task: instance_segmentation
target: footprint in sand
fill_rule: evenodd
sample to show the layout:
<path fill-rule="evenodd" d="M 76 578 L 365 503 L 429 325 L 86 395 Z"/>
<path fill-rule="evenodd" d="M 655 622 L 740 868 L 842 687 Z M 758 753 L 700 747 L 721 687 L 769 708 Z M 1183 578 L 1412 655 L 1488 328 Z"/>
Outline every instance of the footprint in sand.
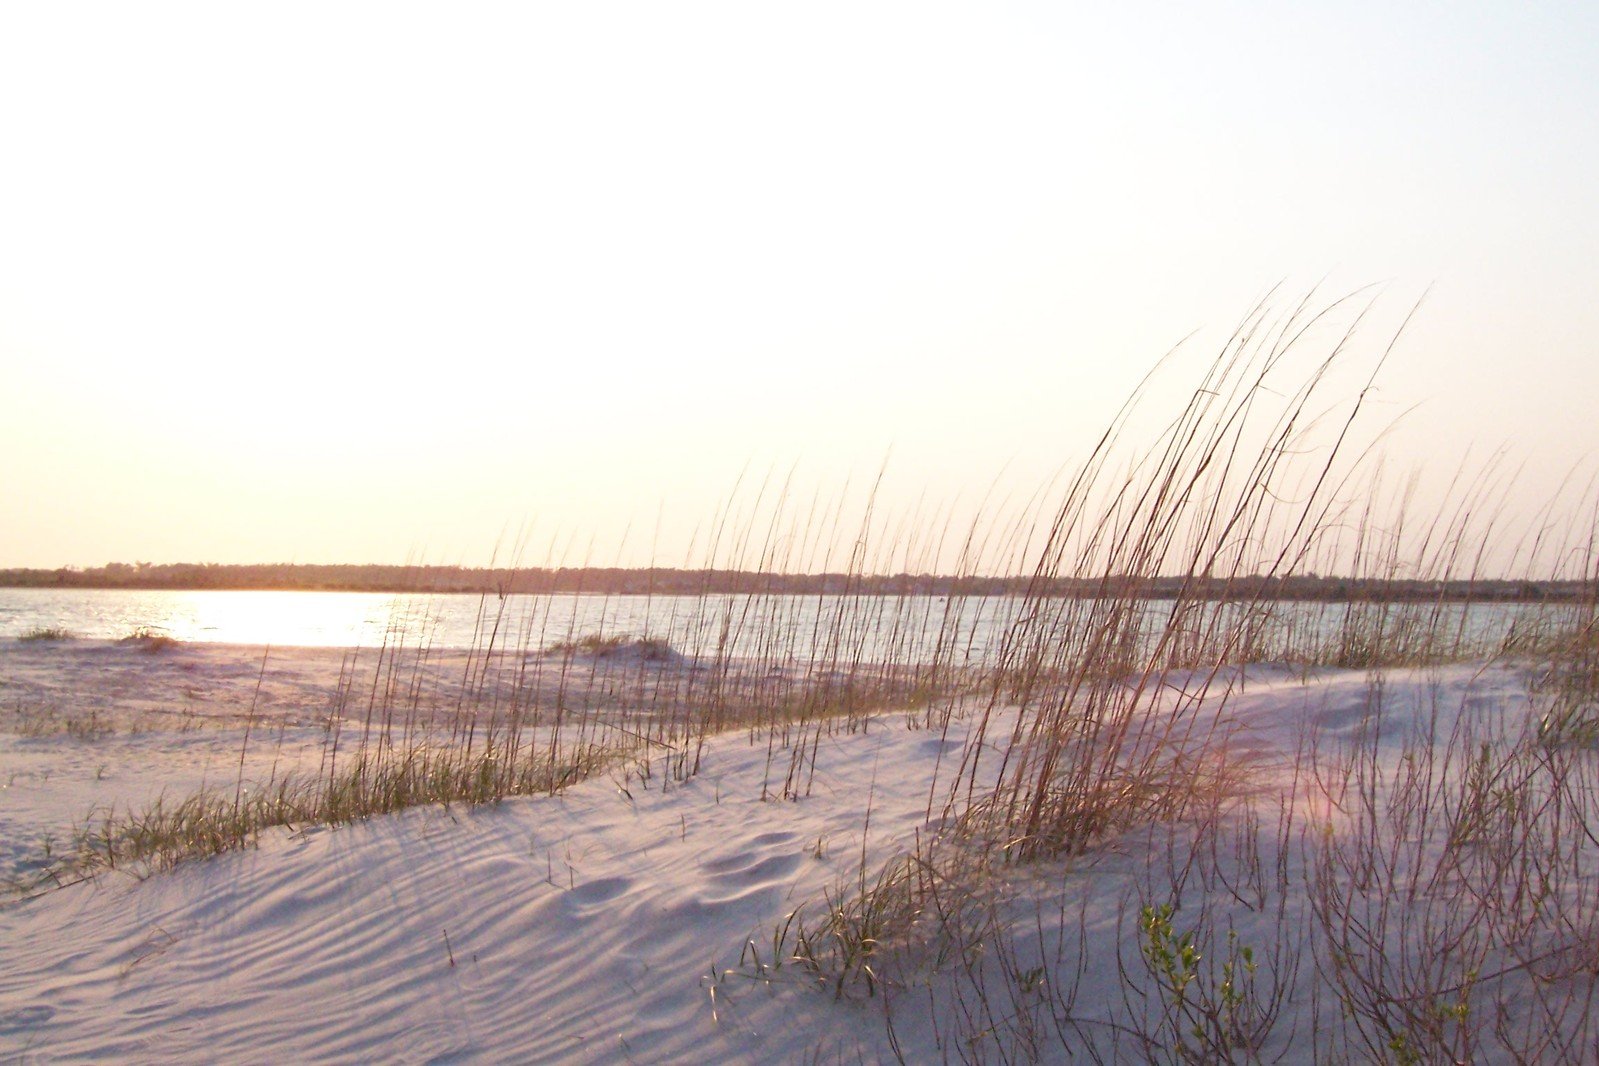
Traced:
<path fill-rule="evenodd" d="M 706 864 L 703 868 L 709 875 L 706 886 L 707 892 L 704 902 L 709 906 L 737 902 L 767 890 L 784 886 L 803 862 L 803 855 L 797 850 L 758 858 L 756 852 L 748 851 L 741 854 Z"/>
<path fill-rule="evenodd" d="M 34 1005 L 0 1015 L 0 1033 L 12 1033 L 29 1030 L 48 1022 L 56 1012 L 55 1008 L 44 1005 Z"/>
<path fill-rule="evenodd" d="M 756 860 L 749 853 L 705 865 L 705 869 L 713 874 L 715 880 L 725 883 L 732 882 L 747 884 L 770 881 L 790 874 L 802 863 L 802 856 L 794 852 L 786 854 L 772 855 Z"/>
<path fill-rule="evenodd" d="M 586 908 L 604 904 L 626 893 L 631 888 L 632 880 L 625 877 L 606 877 L 583 882 L 570 889 L 566 896 L 569 904 L 575 907 Z"/>
<path fill-rule="evenodd" d="M 764 852 L 783 850 L 795 846 L 799 838 L 798 834 L 790 831 L 764 833 L 752 838 L 745 849 L 723 857 L 703 863 L 700 869 L 713 875 L 731 874 L 747 869 L 756 862 L 756 856 Z"/>

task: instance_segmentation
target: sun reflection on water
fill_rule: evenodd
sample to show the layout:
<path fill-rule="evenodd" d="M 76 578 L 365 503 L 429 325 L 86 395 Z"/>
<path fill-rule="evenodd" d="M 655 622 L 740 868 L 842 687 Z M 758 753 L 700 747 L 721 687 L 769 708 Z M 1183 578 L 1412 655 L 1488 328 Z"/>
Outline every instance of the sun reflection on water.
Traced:
<path fill-rule="evenodd" d="M 119 639 L 141 630 L 152 630 L 185 642 L 322 647 L 371 647 L 398 642 L 415 645 L 432 639 L 443 597 L 414 597 L 382 593 L 282 591 L 18 590 L 0 594 L 0 631 L 14 635 L 38 627 L 61 627 L 84 639 Z M 474 615 L 478 597 L 447 597 L 466 601 L 454 606 L 456 611 Z"/>
<path fill-rule="evenodd" d="M 292 646 L 377 646 L 395 629 L 411 644 L 426 635 L 422 631 L 411 632 L 412 624 L 422 622 L 421 611 L 409 611 L 403 597 L 387 595 L 316 592 L 217 592 L 176 597 L 165 620 L 154 623 L 178 640 Z"/>

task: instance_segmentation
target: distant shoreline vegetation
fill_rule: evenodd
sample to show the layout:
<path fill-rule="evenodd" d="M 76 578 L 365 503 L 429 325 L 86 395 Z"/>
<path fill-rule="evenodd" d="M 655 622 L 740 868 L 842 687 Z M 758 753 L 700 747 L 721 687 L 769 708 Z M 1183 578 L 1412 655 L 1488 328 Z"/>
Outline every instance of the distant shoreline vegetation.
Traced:
<path fill-rule="evenodd" d="M 1059 577 L 833 573 L 803 574 L 733 570 L 654 568 L 470 568 L 443 566 L 272 564 L 109 564 L 95 568 L 0 569 L 0 587 L 154 590 L 315 591 L 394 593 L 681 595 L 731 594 L 860 595 L 1031 595 L 1086 597 L 1111 594 L 1164 600 L 1180 594 L 1209 599 L 1338 601 L 1343 600 L 1576 601 L 1585 594 L 1586 583 L 1497 579 L 1433 581 L 1306 575 L 1216 578 L 1172 576 L 1083 580 Z"/>

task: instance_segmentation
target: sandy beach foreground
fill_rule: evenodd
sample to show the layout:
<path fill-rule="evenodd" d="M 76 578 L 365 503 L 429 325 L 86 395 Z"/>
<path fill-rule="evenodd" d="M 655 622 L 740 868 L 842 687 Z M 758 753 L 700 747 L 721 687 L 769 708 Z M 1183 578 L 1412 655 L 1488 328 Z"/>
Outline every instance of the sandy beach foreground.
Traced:
<path fill-rule="evenodd" d="M 1497 828 L 1518 816 L 1490 799 L 1474 808 L 1482 823 L 1405 824 L 1407 792 L 1424 780 L 1454 809 L 1504 782 L 1473 783 L 1470 752 L 1523 730 L 1538 708 L 1520 667 L 1474 664 L 1419 670 L 1301 672 L 1266 666 L 1230 671 L 1188 718 L 1234 768 L 1205 812 L 1108 831 L 1078 855 L 1026 863 L 939 864 L 944 788 L 982 711 L 991 736 L 1005 735 L 1011 710 L 974 704 L 934 731 L 897 712 L 817 735 L 814 786 L 798 801 L 763 798 L 772 755 L 766 740 L 741 730 L 711 738 L 698 774 L 679 780 L 624 762 L 551 796 L 416 809 L 336 828 L 307 825 L 271 829 L 246 850 L 157 872 L 116 869 L 0 907 L 0 1055 L 11 1061 L 684 1062 L 1182 1061 L 1218 1043 L 1234 1061 L 1366 1061 L 1391 1040 L 1431 1027 L 1438 1046 L 1466 1047 L 1473 1061 L 1582 1061 L 1598 1048 L 1588 1017 L 1598 884 L 1590 842 L 1558 841 L 1548 859 L 1507 857 Z M 355 708 L 343 652 L 263 649 L 33 642 L 0 648 L 0 805 L 7 869 L 16 874 L 93 812 L 209 787 L 230 792 L 287 766 L 324 759 L 329 715 Z M 1537 910 L 1485 917 L 1457 892 L 1530 866 L 1542 892 Z M 938 904 L 894 914 L 894 870 L 931 879 Z M 1420 998 L 1421 1010 L 1359 998 L 1386 966 Z M 862 901 L 878 899 L 881 945 L 859 963 Z M 1355 948 L 1351 930 L 1370 936 L 1366 969 L 1338 970 L 1324 960 Z M 639 663 L 591 667 L 590 678 L 637 678 Z M 263 742 L 242 746 L 252 706 Z M 463 663 L 437 659 L 441 686 Z M 1569 769 L 1587 776 L 1588 750 Z"/>

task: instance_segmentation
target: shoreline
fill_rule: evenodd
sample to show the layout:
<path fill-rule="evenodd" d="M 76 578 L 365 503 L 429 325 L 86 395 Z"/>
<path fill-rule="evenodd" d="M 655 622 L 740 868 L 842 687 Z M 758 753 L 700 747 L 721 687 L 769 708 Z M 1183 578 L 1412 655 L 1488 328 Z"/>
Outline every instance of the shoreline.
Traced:
<path fill-rule="evenodd" d="M 1224 579 L 1177 575 L 1129 579 L 1117 576 L 1090 580 L 1059 577 L 828 573 L 799 574 L 736 570 L 648 568 L 518 569 L 482 570 L 445 567 L 395 567 L 376 565 L 244 565 L 172 564 L 140 568 L 116 563 L 89 569 L 0 568 L 0 589 L 198 592 L 302 592 L 432 596 L 601 596 L 634 597 L 762 596 L 838 596 L 1041 597 L 1055 599 L 1091 599 L 1108 595 L 1124 598 L 1160 600 L 1178 596 L 1209 601 L 1368 602 L 1526 603 L 1581 602 L 1594 596 L 1592 582 L 1502 578 L 1435 581 L 1357 578 L 1337 575 L 1245 576 Z"/>

